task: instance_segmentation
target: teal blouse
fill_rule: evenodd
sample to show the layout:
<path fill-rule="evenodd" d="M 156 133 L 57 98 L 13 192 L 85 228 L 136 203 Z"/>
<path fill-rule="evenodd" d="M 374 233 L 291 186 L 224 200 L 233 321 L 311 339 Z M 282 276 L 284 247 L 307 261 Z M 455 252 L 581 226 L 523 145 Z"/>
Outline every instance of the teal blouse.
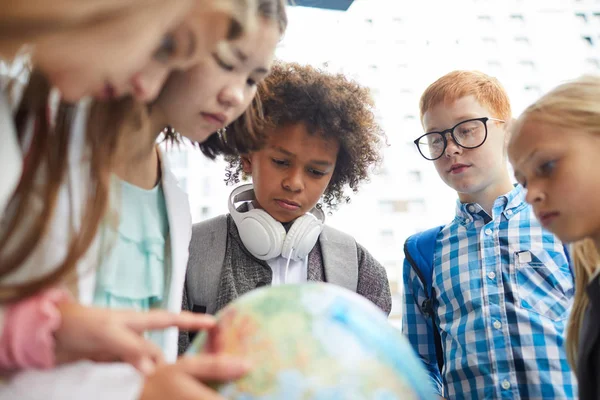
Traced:
<path fill-rule="evenodd" d="M 161 183 L 149 191 L 130 184 L 120 180 L 120 190 L 119 225 L 115 243 L 108 255 L 104 258 L 98 272 L 94 300 L 95 305 L 109 308 L 145 311 L 156 308 L 166 308 L 168 295 L 170 263 L 166 254 L 169 229 L 166 205 Z M 145 335 L 163 349 L 163 331 L 153 331 Z"/>

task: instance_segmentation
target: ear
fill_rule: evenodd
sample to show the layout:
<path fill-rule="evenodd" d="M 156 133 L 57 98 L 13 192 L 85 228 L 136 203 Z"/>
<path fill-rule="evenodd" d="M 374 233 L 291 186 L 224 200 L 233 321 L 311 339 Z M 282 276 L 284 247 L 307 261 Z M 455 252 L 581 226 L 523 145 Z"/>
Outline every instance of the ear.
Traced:
<path fill-rule="evenodd" d="M 508 121 L 504 124 L 507 125 L 504 127 L 505 135 L 505 147 L 507 147 L 511 139 L 513 131 L 516 126 L 517 120 L 514 118 L 510 118 L 512 119 Z"/>
<path fill-rule="evenodd" d="M 243 172 L 248 175 L 251 175 L 252 171 L 252 164 L 251 155 L 249 154 L 245 154 L 240 156 L 241 159 L 242 169 Z"/>

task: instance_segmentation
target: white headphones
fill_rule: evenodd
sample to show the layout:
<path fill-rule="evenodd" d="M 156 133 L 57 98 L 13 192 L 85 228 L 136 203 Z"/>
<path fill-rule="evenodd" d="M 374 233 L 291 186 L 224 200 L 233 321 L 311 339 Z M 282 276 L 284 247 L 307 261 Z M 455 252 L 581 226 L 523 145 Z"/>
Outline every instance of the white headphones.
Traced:
<path fill-rule="evenodd" d="M 296 219 L 287 233 L 281 223 L 273 218 L 265 211 L 261 209 L 253 209 L 243 213 L 238 212 L 235 207 L 235 203 L 242 201 L 250 201 L 255 199 L 253 184 L 245 184 L 234 189 L 230 195 L 228 203 L 229 211 L 238 229 L 242 242 L 249 252 L 257 258 L 263 260 L 268 260 L 281 255 L 291 260 L 301 260 L 305 258 L 315 245 L 322 231 L 325 218 L 324 212 L 320 209 L 315 207 L 310 212 Z"/>

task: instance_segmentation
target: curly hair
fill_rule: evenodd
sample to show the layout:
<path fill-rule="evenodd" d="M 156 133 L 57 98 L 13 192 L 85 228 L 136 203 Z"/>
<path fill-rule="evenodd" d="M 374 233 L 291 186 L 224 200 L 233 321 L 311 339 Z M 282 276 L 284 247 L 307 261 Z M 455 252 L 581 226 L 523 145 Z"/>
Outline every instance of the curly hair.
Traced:
<path fill-rule="evenodd" d="M 280 127 L 298 124 L 304 124 L 310 134 L 319 134 L 325 139 L 336 139 L 340 144 L 336 165 L 331 180 L 323 195 L 323 202 L 329 209 L 336 209 L 338 204 L 349 201 L 349 197 L 343 192 L 347 185 L 355 194 L 361 182 L 368 181 L 370 169 L 381 162 L 381 145 L 385 140 L 385 136 L 374 115 L 374 102 L 369 90 L 341 74 L 332 74 L 307 65 L 292 63 L 276 62 L 270 74 L 261 85 L 257 94 L 257 100 L 261 103 L 264 117 L 263 126 L 263 137 L 260 146 L 265 144 L 264 131 L 268 127 L 270 132 Z M 226 159 L 229 163 L 226 173 L 226 183 L 231 184 L 239 182 L 242 170 L 240 155 L 254 150 L 237 146 L 246 132 L 238 128 L 244 124 L 237 124 L 211 141 L 221 145 L 209 148 L 211 151 L 227 155 Z"/>

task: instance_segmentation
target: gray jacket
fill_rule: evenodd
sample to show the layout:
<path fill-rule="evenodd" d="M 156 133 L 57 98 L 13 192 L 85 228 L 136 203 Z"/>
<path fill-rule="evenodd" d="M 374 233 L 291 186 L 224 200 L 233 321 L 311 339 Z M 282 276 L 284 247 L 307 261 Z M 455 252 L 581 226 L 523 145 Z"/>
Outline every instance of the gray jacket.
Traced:
<path fill-rule="evenodd" d="M 256 258 L 247 251 L 241 240 L 236 226 L 231 216 L 227 216 L 227 241 L 224 264 L 222 269 L 217 297 L 217 311 L 244 294 L 254 289 L 271 284 L 272 280 L 272 271 L 267 262 Z M 367 298 L 389 315 L 391 308 L 391 293 L 385 268 L 375 260 L 369 252 L 357 243 L 358 275 L 357 293 Z M 326 278 L 319 240 L 308 255 L 308 281 L 327 282 Z M 189 343 L 189 336 L 184 332 L 179 339 L 179 349 L 180 353 L 186 349 Z M 187 293 L 184 288 L 182 307 L 185 311 L 189 309 Z M 188 262 L 188 269 L 201 267 L 198 265 L 192 265 Z M 195 238 L 192 234 L 190 247 L 194 246 Z"/>

